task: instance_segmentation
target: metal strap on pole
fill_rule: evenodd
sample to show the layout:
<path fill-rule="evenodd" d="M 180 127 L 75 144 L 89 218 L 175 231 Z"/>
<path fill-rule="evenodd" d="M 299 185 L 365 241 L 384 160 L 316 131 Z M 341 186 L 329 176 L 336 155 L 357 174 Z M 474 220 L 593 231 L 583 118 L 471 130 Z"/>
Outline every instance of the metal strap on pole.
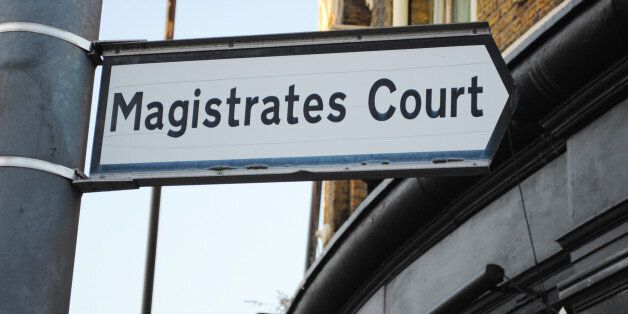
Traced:
<path fill-rule="evenodd" d="M 87 178 L 80 170 L 68 168 L 64 166 L 60 165 L 37 159 L 29 158 L 25 157 L 11 156 L 0 156 L 0 167 L 16 167 L 32 169 L 38 170 L 54 174 L 70 180 L 75 180 L 81 178 Z"/>
<path fill-rule="evenodd" d="M 91 52 L 93 46 L 92 42 L 82 37 L 70 32 L 57 28 L 43 24 L 27 22 L 7 22 L 5 23 L 0 23 L 0 33 L 9 32 L 28 32 L 42 34 L 61 39 L 74 45 L 87 52 Z M 82 179 L 86 178 L 85 174 L 81 171 L 77 169 L 73 169 L 60 165 L 37 159 L 17 156 L 0 156 L 0 167 L 18 167 L 38 170 L 54 174 L 70 180 Z"/>
<path fill-rule="evenodd" d="M 0 23 L 0 33 L 5 32 L 28 32 L 42 34 L 58 38 L 73 44 L 86 51 L 91 53 L 92 47 L 92 42 L 82 37 L 70 32 L 50 26 L 38 23 L 24 22 L 7 22 L 5 23 Z"/>

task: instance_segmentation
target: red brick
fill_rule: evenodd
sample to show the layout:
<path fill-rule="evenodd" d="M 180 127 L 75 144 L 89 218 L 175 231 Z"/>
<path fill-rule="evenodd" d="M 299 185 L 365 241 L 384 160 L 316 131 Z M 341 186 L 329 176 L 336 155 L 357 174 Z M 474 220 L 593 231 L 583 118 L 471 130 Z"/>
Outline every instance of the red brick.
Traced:
<path fill-rule="evenodd" d="M 555 7 L 563 1 L 561 0 L 527 0 L 517 4 L 514 0 L 478 0 L 478 19 L 489 22 L 493 35 L 498 46 L 502 50 L 506 48 Z"/>

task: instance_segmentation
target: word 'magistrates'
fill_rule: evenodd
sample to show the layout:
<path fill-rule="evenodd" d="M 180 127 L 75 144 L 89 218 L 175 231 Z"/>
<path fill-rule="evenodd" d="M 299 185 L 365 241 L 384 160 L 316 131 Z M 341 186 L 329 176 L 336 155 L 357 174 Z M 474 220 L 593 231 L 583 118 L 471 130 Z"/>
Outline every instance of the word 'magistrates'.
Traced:
<path fill-rule="evenodd" d="M 251 125 L 253 106 L 265 106 L 258 119 L 265 125 L 281 124 L 280 107 L 282 103 L 277 96 L 267 96 L 263 98 L 256 96 L 242 98 L 237 96 L 237 90 L 235 86 L 230 90 L 230 94 L 224 101 L 218 98 L 211 98 L 204 103 L 204 115 L 200 113 L 200 99 L 192 99 L 191 117 L 189 110 L 190 100 L 177 100 L 173 102 L 165 116 L 164 105 L 158 101 L 146 103 L 146 110 L 150 113 L 145 117 L 144 126 L 147 130 L 163 129 L 165 119 L 170 125 L 167 135 L 175 138 L 184 135 L 188 126 L 188 120 L 191 118 L 191 127 L 196 128 L 200 125 L 209 128 L 213 128 L 223 123 L 227 123 L 230 127 L 247 126 Z M 136 92 L 128 103 L 121 93 L 114 93 L 113 108 L 110 132 L 116 131 L 118 111 L 122 112 L 124 119 L 128 119 L 133 111 L 135 111 L 134 130 L 140 130 L 141 118 L 141 113 L 143 106 L 143 92 Z M 320 113 L 324 107 L 324 100 L 319 94 L 311 94 L 302 101 L 302 116 L 307 123 L 319 123 L 323 118 Z M 328 100 L 328 106 L 334 111 L 327 115 L 326 119 L 332 122 L 340 122 L 345 118 L 346 110 L 342 102 L 346 97 L 345 93 L 337 92 L 331 95 Z M 295 84 L 288 87 L 288 92 L 284 98 L 287 109 L 286 123 L 291 124 L 297 124 L 300 120 L 296 110 L 301 97 L 295 93 Z M 244 117 L 236 116 L 236 106 L 244 106 Z M 227 117 L 223 117 L 218 109 L 222 106 L 228 106 L 228 112 Z M 194 92 L 195 98 L 200 96 L 201 90 L 197 88 Z M 178 110 L 182 114 L 177 114 Z"/>
<path fill-rule="evenodd" d="M 163 130 L 166 121 L 169 125 L 167 135 L 176 138 L 184 135 L 188 127 L 195 128 L 199 127 L 214 128 L 224 123 L 231 127 L 250 126 L 252 119 L 259 119 L 263 125 L 278 125 L 283 122 L 292 125 L 303 123 L 316 124 L 325 119 L 333 123 L 341 123 L 347 115 L 347 110 L 345 105 L 348 95 L 342 92 L 336 92 L 326 99 L 315 93 L 303 98 L 295 92 L 295 85 L 290 85 L 282 101 L 278 96 L 256 96 L 238 97 L 236 87 L 231 88 L 229 95 L 226 99 L 212 98 L 204 100 L 201 108 L 201 90 L 197 88 L 194 92 L 195 99 L 190 100 L 175 100 L 166 112 L 163 102 L 157 101 L 145 102 L 143 91 L 137 91 L 128 102 L 121 93 L 114 93 L 113 110 L 111 117 L 110 132 L 116 132 L 119 111 L 125 120 L 131 119 L 133 113 L 133 130 L 138 131 L 142 126 L 147 130 Z M 402 116 L 407 119 L 414 119 L 418 117 L 424 104 L 426 117 L 431 118 L 446 118 L 449 111 L 449 117 L 455 118 L 458 114 L 458 103 L 460 98 L 466 95 L 470 98 L 470 112 L 473 117 L 482 117 L 484 112 L 480 108 L 478 97 L 483 91 L 483 87 L 478 85 L 478 76 L 473 76 L 469 87 L 440 88 L 438 107 L 432 99 L 433 90 L 429 88 L 422 91 L 411 89 L 400 92 L 392 80 L 384 78 L 375 81 L 370 88 L 368 96 L 368 106 L 371 117 L 378 121 L 385 121 L 391 118 L 398 108 Z M 399 106 L 378 103 L 378 96 L 382 97 L 386 95 L 399 96 Z M 262 110 L 258 117 L 252 117 L 254 106 L 262 106 Z M 222 105 L 227 107 L 226 117 L 218 110 Z M 243 106 L 243 116 L 238 116 L 237 106 Z M 326 105 L 330 110 L 326 116 L 322 114 Z M 142 122 L 142 110 L 146 110 L 147 114 Z M 283 118 L 281 112 L 286 112 Z M 286 110 L 279 110 L 284 106 Z"/>

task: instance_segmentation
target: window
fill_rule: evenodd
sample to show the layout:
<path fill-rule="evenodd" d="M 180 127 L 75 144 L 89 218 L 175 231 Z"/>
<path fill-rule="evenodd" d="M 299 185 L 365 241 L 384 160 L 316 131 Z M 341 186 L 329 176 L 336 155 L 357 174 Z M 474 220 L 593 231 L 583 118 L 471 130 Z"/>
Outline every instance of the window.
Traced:
<path fill-rule="evenodd" d="M 469 22 L 477 20 L 477 0 L 411 0 L 411 11 L 410 15 L 411 19 L 411 24 L 431 24 L 454 23 L 458 23 Z"/>

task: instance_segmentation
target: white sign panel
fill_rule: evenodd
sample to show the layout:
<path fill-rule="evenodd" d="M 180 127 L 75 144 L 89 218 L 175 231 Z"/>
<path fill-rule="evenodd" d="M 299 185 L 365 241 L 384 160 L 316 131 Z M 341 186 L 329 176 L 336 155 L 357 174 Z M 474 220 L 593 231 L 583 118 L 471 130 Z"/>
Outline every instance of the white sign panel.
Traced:
<path fill-rule="evenodd" d="M 313 44 L 270 48 L 263 45 L 239 49 L 184 53 L 126 55 L 105 57 L 97 131 L 91 172 L 101 178 L 126 176 L 151 178 L 153 183 L 168 184 L 167 178 L 194 177 L 219 178 L 240 177 L 236 181 L 257 181 L 256 176 L 269 176 L 266 180 L 331 178 L 374 174 L 378 176 L 442 168 L 471 171 L 487 167 L 512 111 L 508 106 L 513 83 L 488 34 L 462 37 L 460 45 L 450 38 L 407 39 L 385 42 L 359 36 L 360 43 Z M 157 177 L 164 177 L 166 182 L 155 181 Z M 184 178 L 174 183 L 187 183 Z"/>

